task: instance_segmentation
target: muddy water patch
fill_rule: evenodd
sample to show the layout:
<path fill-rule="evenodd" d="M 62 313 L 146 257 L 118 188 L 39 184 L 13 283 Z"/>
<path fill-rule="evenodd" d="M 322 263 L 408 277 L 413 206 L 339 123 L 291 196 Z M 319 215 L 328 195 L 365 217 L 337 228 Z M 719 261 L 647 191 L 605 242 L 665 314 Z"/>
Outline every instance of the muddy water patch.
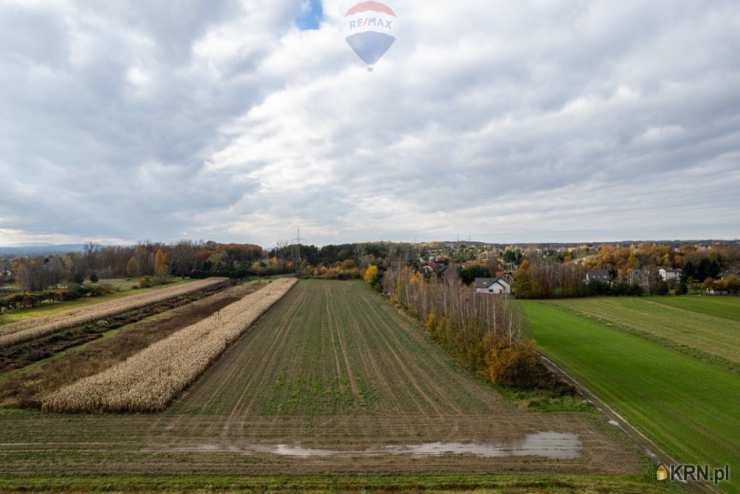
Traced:
<path fill-rule="evenodd" d="M 577 434 L 546 432 L 542 433 L 530 434 L 521 439 L 509 442 L 495 443 L 471 443 L 439 442 L 402 446 L 393 446 L 385 448 L 386 453 L 401 455 L 430 456 L 455 455 L 470 455 L 493 458 L 504 457 L 519 457 L 530 456 L 565 460 L 578 458 L 581 454 L 582 444 Z"/>
<path fill-rule="evenodd" d="M 264 452 L 280 456 L 303 458 L 318 457 L 328 457 L 340 454 L 343 452 L 330 450 L 305 448 L 298 446 L 290 446 L 282 444 L 281 445 L 266 447 L 260 447 L 256 446 L 252 448 L 259 452 Z"/>
<path fill-rule="evenodd" d="M 300 458 L 321 457 L 326 457 L 349 453 L 340 451 L 322 449 L 304 448 L 300 446 L 280 444 L 276 445 L 247 445 L 243 446 L 216 444 L 202 444 L 198 445 L 174 448 L 170 451 L 181 453 L 235 453 L 244 455 L 265 454 L 269 454 L 280 456 Z M 148 449 L 147 452 L 156 451 Z"/>
<path fill-rule="evenodd" d="M 581 456 L 582 443 L 576 434 L 569 433 L 542 432 L 527 435 L 519 439 L 507 442 L 466 443 L 460 442 L 437 442 L 407 445 L 399 445 L 359 450 L 335 450 L 311 448 L 305 448 L 298 445 L 233 445 L 203 444 L 190 447 L 174 448 L 174 452 L 197 453 L 233 453 L 245 455 L 264 454 L 295 458 L 321 458 L 343 456 L 382 456 L 386 455 L 413 456 L 469 455 L 487 458 L 514 457 L 536 457 L 552 459 L 571 460 Z"/>

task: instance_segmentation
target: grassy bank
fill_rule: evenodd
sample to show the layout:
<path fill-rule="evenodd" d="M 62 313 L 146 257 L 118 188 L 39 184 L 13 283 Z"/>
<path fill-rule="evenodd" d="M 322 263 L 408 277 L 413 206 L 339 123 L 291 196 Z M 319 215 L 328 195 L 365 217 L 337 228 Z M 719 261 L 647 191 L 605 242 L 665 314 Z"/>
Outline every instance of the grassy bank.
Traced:
<path fill-rule="evenodd" d="M 736 371 L 740 369 L 740 321 L 708 314 L 723 311 L 730 315 L 735 306 L 730 303 L 717 303 L 715 298 L 707 297 L 646 298 L 626 297 L 592 298 L 558 300 L 550 302 L 598 321 L 651 340 L 662 345 L 711 362 L 722 364 L 729 369 Z"/>
<path fill-rule="evenodd" d="M 684 296 L 680 297 L 649 297 L 650 301 L 681 309 L 717 317 L 728 319 L 735 321 L 740 321 L 740 297 L 734 296 Z"/>
<path fill-rule="evenodd" d="M 170 492 L 389 492 L 431 492 L 524 493 L 575 494 L 606 493 L 633 494 L 659 494 L 683 491 L 674 485 L 660 484 L 641 477 L 608 477 L 583 475 L 561 476 L 533 475 L 413 475 L 406 476 L 381 475 L 361 476 L 266 476 L 262 477 L 226 476 L 189 476 L 167 477 L 158 476 L 96 477 L 5 478 L 0 480 L 0 489 L 4 492 Z"/>
<path fill-rule="evenodd" d="M 533 335 L 541 349 L 670 454 L 680 461 L 722 466 L 729 463 L 734 472 L 740 467 L 740 449 L 737 442 L 740 432 L 740 377 L 718 366 L 665 347 L 659 344 L 583 316 L 551 303 L 529 301 L 523 303 Z M 727 492 L 740 492 L 740 483 L 736 480 L 723 486 Z"/>

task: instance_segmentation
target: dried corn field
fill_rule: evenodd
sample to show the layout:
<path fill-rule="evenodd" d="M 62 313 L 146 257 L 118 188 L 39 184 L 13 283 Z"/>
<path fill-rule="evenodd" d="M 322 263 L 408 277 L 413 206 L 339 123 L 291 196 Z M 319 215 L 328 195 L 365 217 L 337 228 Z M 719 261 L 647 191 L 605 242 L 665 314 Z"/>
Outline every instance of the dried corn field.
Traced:
<path fill-rule="evenodd" d="M 99 374 L 83 379 L 52 394 L 42 400 L 43 408 L 48 411 L 114 412 L 151 411 L 163 410 L 179 392 L 191 383 L 235 340 L 257 319 L 290 290 L 297 280 L 285 278 L 277 280 L 256 293 L 251 294 L 224 308 L 215 314 L 151 346 L 118 365 Z"/>
<path fill-rule="evenodd" d="M 0 348 L 14 345 L 48 335 L 64 329 L 139 308 L 192 292 L 200 290 L 225 282 L 226 278 L 210 278 L 162 288 L 143 294 L 130 296 L 120 299 L 89 306 L 76 310 L 48 317 L 23 320 L 0 327 Z"/>

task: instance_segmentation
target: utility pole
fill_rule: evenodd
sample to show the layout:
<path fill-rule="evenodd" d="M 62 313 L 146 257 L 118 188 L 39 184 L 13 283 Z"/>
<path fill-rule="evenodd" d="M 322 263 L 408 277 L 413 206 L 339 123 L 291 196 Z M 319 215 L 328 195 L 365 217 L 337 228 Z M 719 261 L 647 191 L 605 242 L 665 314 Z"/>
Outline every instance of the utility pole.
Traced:
<path fill-rule="evenodd" d="M 297 269 L 302 260 L 301 257 L 301 242 L 300 227 L 297 227 L 297 235 L 295 240 L 294 255 L 294 261 L 296 269 Z"/>

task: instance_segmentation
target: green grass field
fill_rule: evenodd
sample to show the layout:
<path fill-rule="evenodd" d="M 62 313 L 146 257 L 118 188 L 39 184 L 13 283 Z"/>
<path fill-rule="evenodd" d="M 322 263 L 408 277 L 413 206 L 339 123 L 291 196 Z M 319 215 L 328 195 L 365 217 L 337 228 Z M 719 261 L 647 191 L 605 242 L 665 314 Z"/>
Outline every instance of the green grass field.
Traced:
<path fill-rule="evenodd" d="M 56 315 L 68 311 L 123 298 L 130 296 L 148 293 L 166 287 L 170 287 L 189 282 L 190 280 L 177 280 L 171 283 L 154 287 L 141 289 L 134 289 L 137 283 L 127 280 L 101 280 L 98 284 L 105 284 L 110 282 L 118 291 L 110 294 L 97 297 L 86 297 L 75 300 L 50 304 L 38 307 L 10 312 L 0 315 L 0 325 L 7 324 L 22 320 Z"/>
<path fill-rule="evenodd" d="M 680 461 L 716 465 L 730 464 L 733 472 L 739 472 L 740 465 L 740 377 L 722 367 L 663 346 L 658 343 L 573 312 L 574 305 L 581 308 L 582 304 L 527 301 L 523 303 L 533 336 L 542 350 L 666 451 Z M 601 298 L 582 302 L 600 305 L 603 317 L 610 317 L 609 312 L 630 303 L 630 299 L 613 299 L 615 303 L 607 303 Z M 727 492 L 740 492 L 740 480 L 737 475 L 732 482 L 722 485 Z M 676 325 L 683 322 L 681 318 L 676 318 Z"/>
<path fill-rule="evenodd" d="M 550 302 L 617 328 L 640 335 L 671 348 L 679 350 L 693 356 L 720 363 L 734 370 L 740 369 L 740 321 L 715 315 L 720 313 L 731 314 L 740 308 L 740 298 L 725 298 L 721 299 L 710 297 L 667 297 L 657 298 L 610 297 L 603 298 L 565 299 Z"/>
<path fill-rule="evenodd" d="M 417 492 L 450 493 L 475 492 L 479 494 L 528 494 L 537 493 L 560 494 L 583 494 L 604 493 L 627 494 L 656 494 L 684 492 L 669 484 L 646 483 L 639 477 L 614 477 L 579 475 L 561 476 L 536 475 L 460 475 L 424 475 L 284 476 L 180 476 L 176 477 L 156 476 L 125 476 L 77 478 L 52 477 L 28 479 L 0 479 L 0 491 L 5 492 L 37 492 L 41 491 L 64 492 L 244 492 L 300 492 L 323 493 L 352 492 L 363 493 L 384 492 Z"/>
<path fill-rule="evenodd" d="M 650 301 L 676 308 L 740 322 L 740 297 L 726 296 L 682 296 L 680 297 L 649 297 Z"/>

